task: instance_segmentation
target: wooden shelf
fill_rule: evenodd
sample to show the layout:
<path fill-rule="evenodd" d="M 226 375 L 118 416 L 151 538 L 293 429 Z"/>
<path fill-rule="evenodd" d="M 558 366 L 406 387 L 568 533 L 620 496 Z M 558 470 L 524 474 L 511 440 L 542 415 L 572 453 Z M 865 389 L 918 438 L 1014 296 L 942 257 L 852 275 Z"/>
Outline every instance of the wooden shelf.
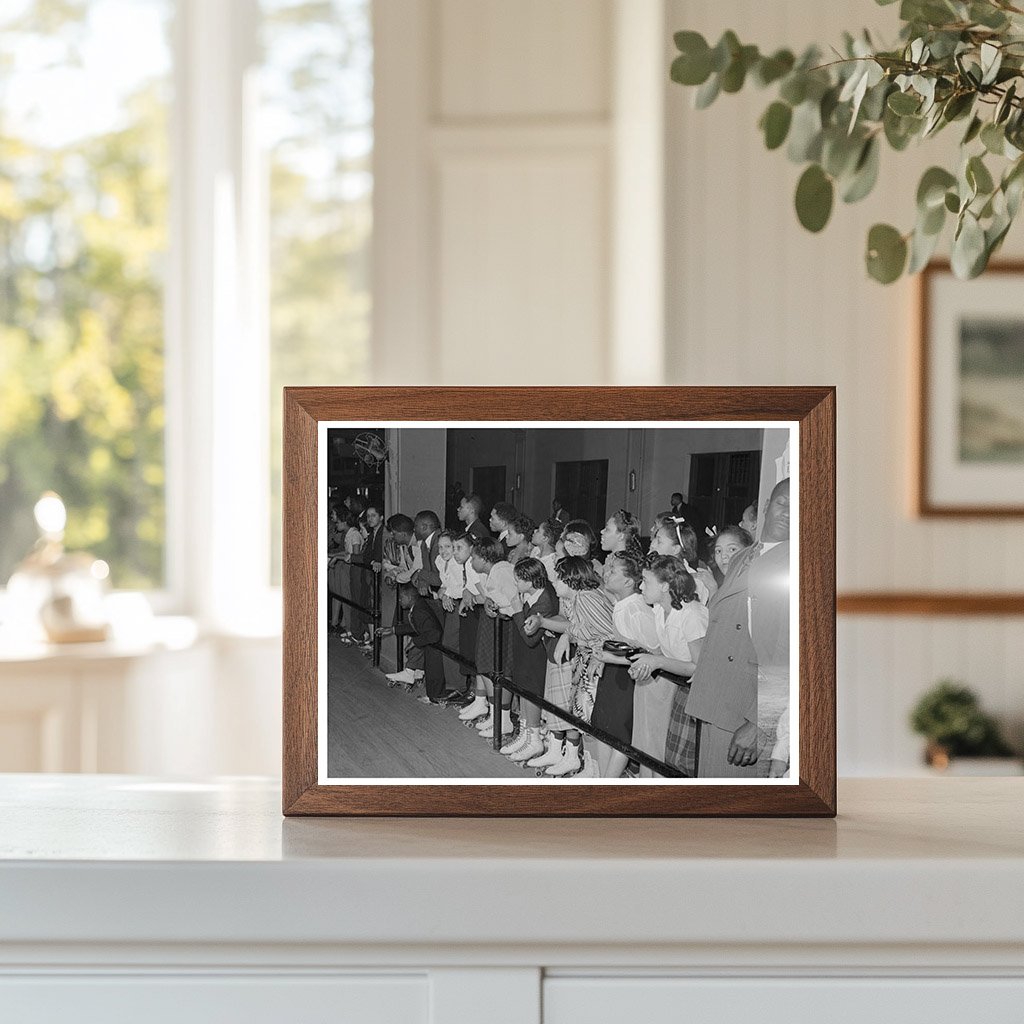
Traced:
<path fill-rule="evenodd" d="M 1011 616 L 1024 615 L 1024 593 L 1002 593 L 908 592 L 846 592 L 837 595 L 837 613 L 841 615 L 940 616 L 957 618 L 975 616 Z"/>

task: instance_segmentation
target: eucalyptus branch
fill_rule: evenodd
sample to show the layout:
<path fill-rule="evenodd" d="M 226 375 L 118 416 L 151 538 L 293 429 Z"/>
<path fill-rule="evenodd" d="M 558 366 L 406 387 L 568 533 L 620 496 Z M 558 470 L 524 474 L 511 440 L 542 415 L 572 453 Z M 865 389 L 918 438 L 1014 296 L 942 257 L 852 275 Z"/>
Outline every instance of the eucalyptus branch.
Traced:
<path fill-rule="evenodd" d="M 846 204 L 860 201 L 872 192 L 880 172 L 879 152 L 884 142 L 898 152 L 960 120 L 966 125 L 956 168 L 930 167 L 917 188 L 915 225 L 908 232 L 878 223 L 868 233 L 865 263 L 870 276 L 888 284 L 906 272 L 917 273 L 932 257 L 948 220 L 955 222 L 951 265 L 964 279 L 982 273 L 1024 202 L 1024 67 L 1024 39 L 1010 15 L 1024 16 L 1024 10 L 1008 0 L 992 0 L 990 9 L 972 4 L 973 21 L 964 19 L 960 0 L 901 0 L 899 44 L 888 51 L 875 47 L 866 33 L 858 40 L 847 34 L 844 49 L 831 48 L 837 59 L 822 62 L 817 47 L 798 58 L 787 49 L 764 55 L 756 46 L 742 44 L 734 32 L 725 32 L 713 48 L 698 32 L 682 31 L 674 37 L 680 55 L 672 62 L 671 78 L 682 85 L 697 87 L 696 106 L 706 109 L 723 93 L 736 93 L 750 81 L 777 92 L 758 123 L 769 151 L 784 147 L 789 160 L 804 166 L 794 195 L 798 221 L 809 231 L 821 231 L 830 219 L 837 194 Z"/>

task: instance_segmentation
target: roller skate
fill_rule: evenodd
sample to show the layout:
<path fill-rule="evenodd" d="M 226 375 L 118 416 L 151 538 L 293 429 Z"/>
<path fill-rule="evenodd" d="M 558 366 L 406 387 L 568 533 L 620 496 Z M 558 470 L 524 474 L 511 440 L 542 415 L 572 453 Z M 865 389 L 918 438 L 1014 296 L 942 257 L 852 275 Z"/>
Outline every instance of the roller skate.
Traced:
<path fill-rule="evenodd" d="M 560 762 L 563 758 L 564 739 L 553 734 L 549 734 L 545 751 L 526 762 L 528 767 L 536 768 L 536 774 L 540 777 L 544 776 L 547 767 Z"/>
<path fill-rule="evenodd" d="M 387 674 L 388 686 L 392 688 L 401 686 L 408 692 L 413 689 L 422 673 L 416 672 L 410 669 L 405 669 L 400 672 Z"/>
<path fill-rule="evenodd" d="M 600 778 L 600 771 L 597 762 L 588 751 L 583 751 L 582 766 L 579 771 L 572 776 L 574 778 Z"/>
<path fill-rule="evenodd" d="M 467 727 L 472 725 L 483 716 L 489 713 L 490 705 L 485 695 L 478 693 L 470 703 L 460 711 L 458 717 Z"/>
<path fill-rule="evenodd" d="M 541 755 L 545 752 L 546 748 L 543 736 L 539 728 L 529 728 L 523 730 L 523 738 L 522 743 L 509 753 L 510 761 L 521 764 Z"/>
<path fill-rule="evenodd" d="M 565 777 L 577 774 L 582 766 L 580 758 L 580 744 L 575 744 L 566 740 L 560 761 L 546 767 L 544 774 L 550 777 Z"/>
<path fill-rule="evenodd" d="M 510 736 L 500 749 L 500 753 L 505 756 L 509 756 L 516 750 L 524 746 L 527 740 L 528 728 L 520 722 L 519 728 Z"/>
<path fill-rule="evenodd" d="M 500 728 L 502 737 L 509 736 L 513 733 L 514 729 L 510 713 L 508 709 L 502 709 L 500 717 Z M 493 738 L 494 732 L 493 717 L 492 715 L 489 721 L 483 728 L 478 730 L 482 738 L 488 739 Z"/>

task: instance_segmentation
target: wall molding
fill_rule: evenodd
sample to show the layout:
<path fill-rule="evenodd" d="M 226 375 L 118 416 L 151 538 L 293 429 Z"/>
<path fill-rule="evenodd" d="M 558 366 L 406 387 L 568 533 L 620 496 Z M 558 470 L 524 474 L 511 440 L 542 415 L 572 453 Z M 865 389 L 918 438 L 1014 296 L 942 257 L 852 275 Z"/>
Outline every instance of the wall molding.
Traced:
<path fill-rule="evenodd" d="M 837 613 L 841 615 L 939 616 L 954 618 L 970 616 L 1024 616 L 1024 593 L 890 592 L 848 592 L 837 594 Z"/>

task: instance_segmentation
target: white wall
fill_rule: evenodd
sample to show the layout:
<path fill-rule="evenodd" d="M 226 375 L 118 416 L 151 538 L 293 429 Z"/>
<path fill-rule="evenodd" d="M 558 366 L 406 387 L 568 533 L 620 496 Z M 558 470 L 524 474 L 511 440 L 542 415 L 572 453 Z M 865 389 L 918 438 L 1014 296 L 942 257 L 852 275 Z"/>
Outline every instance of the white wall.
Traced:
<path fill-rule="evenodd" d="M 378 57 L 375 98 L 374 376 L 379 382 L 467 384 L 593 384 L 608 380 L 611 365 L 624 366 L 638 382 L 660 360 L 661 293 L 635 285 L 636 274 L 651 266 L 648 282 L 659 278 L 660 248 L 658 191 L 632 188 L 636 168 L 660 172 L 660 119 L 650 117 L 663 100 L 659 80 L 651 75 L 661 47 L 660 0 L 650 3 L 639 19 L 637 4 L 598 0 L 380 0 L 375 6 L 375 39 Z M 640 75 L 619 76 L 617 21 L 625 25 L 647 53 Z M 630 259 L 616 269 L 616 241 L 632 238 Z M 635 327 L 622 323 L 627 310 Z"/>
<path fill-rule="evenodd" d="M 396 476 L 397 494 L 397 505 L 386 510 L 387 516 L 400 511 L 413 518 L 420 510 L 434 510 L 442 519 L 445 506 L 446 430 L 435 428 L 406 428 L 399 430 L 388 430 L 388 442 L 392 453 L 390 463 Z"/>
<path fill-rule="evenodd" d="M 839 590 L 1024 590 L 1024 528 L 1019 521 L 918 521 L 909 511 L 914 283 L 906 280 L 885 289 L 866 278 L 862 258 L 867 229 L 878 220 L 911 227 L 917 181 L 925 166 L 943 159 L 957 132 L 901 154 L 884 151 L 879 193 L 852 207 L 837 203 L 832 222 L 818 237 L 806 233 L 796 222 L 791 198 L 800 170 L 780 152 L 766 153 L 755 123 L 771 97 L 755 89 L 720 98 L 705 112 L 691 109 L 692 91 L 666 84 L 667 382 L 699 384 L 835 384 L 838 389 L 838 568 Z M 906 728 L 907 712 L 921 691 L 946 674 L 964 679 L 1019 732 L 1024 716 L 1024 621 L 1018 619 L 841 618 L 839 622 L 839 747 L 841 772 L 888 774 L 914 769 L 921 744 Z M 876 39 L 894 38 L 895 8 L 880 9 L 865 0 L 779 0 L 775 2 L 668 0 L 668 31 L 691 27 L 716 40 L 725 27 L 764 47 L 836 41 L 844 27 L 883 26 Z M 1019 224 L 1007 239 L 1006 255 L 1022 255 L 1022 235 Z"/>

